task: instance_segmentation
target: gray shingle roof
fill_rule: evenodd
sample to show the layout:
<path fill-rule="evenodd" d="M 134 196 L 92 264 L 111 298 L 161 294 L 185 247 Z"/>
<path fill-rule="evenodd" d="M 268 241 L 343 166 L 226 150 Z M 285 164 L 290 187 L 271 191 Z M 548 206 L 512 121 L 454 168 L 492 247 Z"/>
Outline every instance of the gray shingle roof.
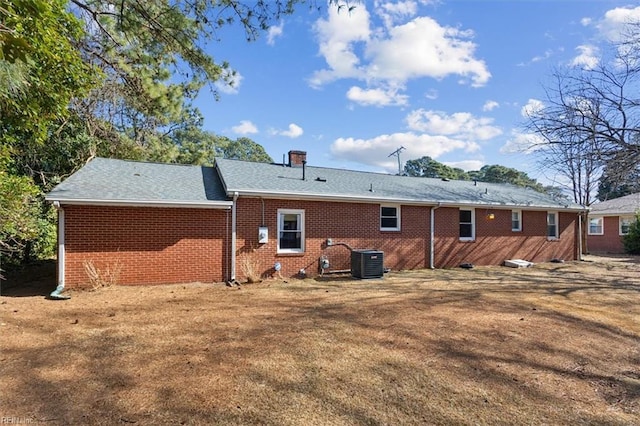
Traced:
<path fill-rule="evenodd" d="M 219 173 L 212 167 L 138 162 L 100 158 L 96 158 L 56 187 L 46 196 L 47 200 L 65 203 L 145 204 L 156 205 L 229 206 L 232 194 L 278 197 L 294 199 L 314 199 L 374 202 L 484 206 L 582 210 L 582 206 L 563 200 L 558 200 L 530 189 L 503 184 L 421 178 L 309 166 L 304 168 L 224 159 L 218 159 L 216 165 Z M 306 180 L 301 179 L 304 171 Z"/>
<path fill-rule="evenodd" d="M 563 200 L 558 200 L 530 189 L 512 185 L 487 183 L 468 181 L 444 181 L 440 179 L 399 176 L 385 174 L 306 166 L 304 171 L 306 180 L 302 180 L 303 171 L 302 167 L 285 167 L 277 164 L 255 163 L 225 159 L 218 159 L 216 163 L 228 194 L 236 192 L 242 195 L 277 196 L 291 198 L 337 199 L 359 201 L 419 203 L 453 205 L 523 207 L 547 209 L 559 209 L 583 210 L 582 206 Z"/>
<path fill-rule="evenodd" d="M 180 205 L 225 206 L 232 205 L 224 191 L 217 173 L 213 167 L 150 163 L 100 158 L 96 158 L 53 189 L 46 197 L 46 200 L 73 203 L 130 203 Z"/>
<path fill-rule="evenodd" d="M 636 193 L 625 196 L 594 204 L 591 205 L 591 215 L 630 215 L 634 214 L 640 210 L 640 193 Z"/>

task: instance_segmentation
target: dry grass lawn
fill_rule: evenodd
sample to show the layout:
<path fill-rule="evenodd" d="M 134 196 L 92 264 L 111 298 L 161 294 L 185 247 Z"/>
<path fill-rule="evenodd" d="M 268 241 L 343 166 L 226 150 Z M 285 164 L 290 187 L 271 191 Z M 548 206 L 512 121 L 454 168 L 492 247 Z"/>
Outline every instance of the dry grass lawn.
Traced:
<path fill-rule="evenodd" d="M 216 424 L 307 425 L 399 424 L 620 425 L 640 424 L 640 258 L 607 259 L 591 257 L 587 262 L 549 263 L 522 270 L 498 267 L 389 273 L 384 279 L 360 280 L 335 276 L 314 280 L 267 281 L 238 288 L 212 284 L 104 288 L 96 291 L 71 291 L 71 300 L 55 301 L 43 297 L 55 287 L 48 270 L 21 275 L 30 282 L 19 285 L 16 277 L 4 284 L 0 301 L 0 418 L 15 422 L 57 424 Z"/>

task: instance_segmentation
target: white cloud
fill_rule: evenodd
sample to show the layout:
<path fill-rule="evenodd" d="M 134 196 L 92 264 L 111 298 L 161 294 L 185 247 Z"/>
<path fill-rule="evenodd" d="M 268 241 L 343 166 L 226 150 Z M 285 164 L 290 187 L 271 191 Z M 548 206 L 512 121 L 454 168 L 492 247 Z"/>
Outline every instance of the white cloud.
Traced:
<path fill-rule="evenodd" d="M 620 7 L 612 9 L 606 12 L 603 19 L 598 23 L 597 27 L 600 31 L 609 41 L 616 42 L 620 42 L 626 34 L 629 23 L 640 21 L 640 6 L 633 8 L 628 8 Z"/>
<path fill-rule="evenodd" d="M 267 44 L 270 45 L 274 45 L 275 43 L 275 39 L 279 37 L 283 34 L 284 23 L 282 20 L 279 25 L 275 26 L 269 27 L 267 34 Z"/>
<path fill-rule="evenodd" d="M 524 118 L 528 118 L 535 115 L 541 111 L 545 107 L 542 101 L 535 99 L 529 99 L 526 105 L 521 108 L 521 114 Z"/>
<path fill-rule="evenodd" d="M 402 158 L 418 158 L 425 156 L 436 158 L 444 154 L 455 150 L 468 148 L 469 142 L 440 135 L 417 134 L 412 132 L 382 135 L 369 139 L 339 138 L 334 141 L 330 149 L 333 156 L 338 159 L 357 161 L 363 164 L 380 167 L 391 173 L 397 173 L 397 159 L 388 155 L 401 146 L 406 147 L 402 154 Z"/>
<path fill-rule="evenodd" d="M 316 71 L 309 81 L 313 87 L 318 87 L 324 84 L 340 78 L 347 78 L 362 77 L 363 73 L 358 68 L 360 60 L 354 52 L 354 43 L 367 41 L 371 35 L 369 27 L 369 14 L 365 7 L 359 5 L 353 13 L 338 13 L 336 8 L 329 8 L 329 19 L 320 19 L 313 25 L 319 44 L 320 53 L 327 62 L 329 69 Z"/>
<path fill-rule="evenodd" d="M 482 108 L 483 111 L 491 111 L 499 107 L 499 103 L 497 101 L 489 100 L 487 101 L 486 101 Z"/>
<path fill-rule="evenodd" d="M 217 90 L 223 93 L 228 94 L 238 94 L 239 90 L 243 77 L 239 72 L 233 70 L 229 70 L 223 75 L 223 79 L 216 81 L 214 84 Z"/>
<path fill-rule="evenodd" d="M 592 22 L 592 19 L 588 17 L 585 17 L 580 20 L 581 25 L 585 26 L 589 26 Z"/>
<path fill-rule="evenodd" d="M 472 42 L 473 32 L 451 27 L 444 27 L 430 17 L 417 17 L 399 25 L 394 25 L 401 17 L 404 21 L 415 14 L 412 0 L 398 3 L 378 2 L 384 15 L 388 17 L 388 28 L 373 27 L 365 3 L 359 3 L 352 13 L 338 13 L 336 8 L 329 8 L 328 18 L 316 21 L 314 29 L 319 45 L 319 52 L 327 62 L 327 68 L 314 72 L 308 82 L 315 88 L 339 79 L 351 78 L 366 82 L 368 90 L 382 88 L 403 88 L 408 80 L 423 78 L 443 79 L 450 76 L 459 76 L 462 83 L 476 87 L 485 85 L 491 76 L 484 61 L 475 57 L 476 44 Z"/>
<path fill-rule="evenodd" d="M 564 51 L 564 47 L 557 47 L 555 51 L 551 49 L 546 50 L 543 54 L 535 56 L 528 61 L 526 62 L 521 62 L 516 65 L 519 67 L 524 67 L 529 66 L 534 63 L 543 61 L 548 59 L 552 57 L 555 53 Z"/>
<path fill-rule="evenodd" d="M 303 129 L 299 126 L 293 123 L 292 123 L 288 125 L 288 130 L 274 130 L 273 129 L 272 134 L 277 135 L 288 137 L 293 139 L 298 137 L 302 135 L 304 133 Z"/>
<path fill-rule="evenodd" d="M 591 45 L 580 45 L 575 49 L 579 51 L 579 55 L 574 58 L 571 62 L 571 65 L 577 67 L 587 70 L 594 69 L 598 65 L 599 61 L 598 55 L 600 50 L 595 46 Z"/>
<path fill-rule="evenodd" d="M 443 135 L 454 135 L 465 139 L 476 140 L 489 140 L 503 133 L 499 127 L 492 125 L 494 119 L 485 117 L 476 118 L 472 114 L 464 112 L 455 113 L 451 115 L 438 111 L 419 109 L 411 112 L 406 118 L 406 122 L 411 130 Z"/>
<path fill-rule="evenodd" d="M 448 162 L 444 162 L 445 165 L 455 168 L 459 168 L 465 171 L 476 171 L 481 169 L 485 164 L 485 162 L 481 160 L 462 160 L 464 161 Z"/>
<path fill-rule="evenodd" d="M 551 50 L 547 50 L 541 55 L 539 55 L 532 58 L 531 61 L 533 63 L 542 61 L 547 59 L 551 57 L 553 53 L 553 51 Z"/>
<path fill-rule="evenodd" d="M 414 16 L 417 12 L 417 3 L 414 1 L 408 0 L 410 1 L 399 1 L 395 3 L 386 1 L 376 1 L 374 4 L 374 9 L 384 22 L 386 27 L 393 26 L 394 22 Z"/>
<path fill-rule="evenodd" d="M 258 129 L 251 121 L 247 120 L 242 120 L 239 125 L 232 127 L 232 131 L 237 134 L 242 134 L 242 135 L 258 133 Z"/>
<path fill-rule="evenodd" d="M 520 153 L 529 154 L 534 152 L 541 148 L 544 143 L 544 139 L 540 135 L 532 133 L 524 133 L 516 131 L 512 131 L 512 137 L 499 149 L 500 153 L 509 154 Z"/>
<path fill-rule="evenodd" d="M 459 75 L 473 86 L 477 87 L 485 85 L 491 76 L 484 62 L 474 58 L 475 44 L 469 40 L 474 34 L 470 31 L 465 31 L 450 27 L 443 27 L 430 17 L 419 17 L 405 24 L 390 29 L 388 38 L 371 39 L 366 50 L 367 54 L 372 60 L 367 69 L 367 74 L 369 78 L 399 82 L 403 83 L 409 79 L 427 77 L 442 79 L 450 75 Z M 413 58 L 408 62 L 406 58 Z"/>
<path fill-rule="evenodd" d="M 427 99 L 434 100 L 438 98 L 439 94 L 437 90 L 435 89 L 429 89 L 425 94 L 425 96 Z"/>
<path fill-rule="evenodd" d="M 389 154 L 393 152 L 401 146 L 405 148 L 401 157 L 407 159 L 429 156 L 435 159 L 444 154 L 456 151 L 462 151 L 468 153 L 480 151 L 480 146 L 477 141 L 484 141 L 502 134 L 502 129 L 492 125 L 493 119 L 482 117 L 478 118 L 468 113 L 457 113 L 449 115 L 441 112 L 419 109 L 409 113 L 405 119 L 408 125 L 409 131 L 390 134 L 384 134 L 367 139 L 341 138 L 336 139 L 331 146 L 331 153 L 335 158 L 358 162 L 367 165 L 381 167 L 391 173 L 397 173 L 397 158 L 389 158 Z M 478 160 L 468 160 L 459 162 L 461 168 L 472 169 L 482 162 Z"/>
<path fill-rule="evenodd" d="M 407 105 L 408 96 L 399 94 L 394 90 L 385 90 L 380 88 L 372 89 L 363 89 L 354 85 L 348 91 L 346 95 L 348 99 L 361 105 L 385 106 L 396 105 Z"/>

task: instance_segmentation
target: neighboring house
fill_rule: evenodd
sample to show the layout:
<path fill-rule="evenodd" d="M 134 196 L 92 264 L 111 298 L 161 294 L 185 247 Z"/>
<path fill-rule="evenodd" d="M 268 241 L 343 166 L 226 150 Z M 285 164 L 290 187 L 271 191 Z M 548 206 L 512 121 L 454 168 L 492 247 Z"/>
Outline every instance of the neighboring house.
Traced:
<path fill-rule="evenodd" d="M 592 253 L 606 253 L 619 254 L 624 253 L 624 249 L 622 239 L 628 232 L 630 224 L 635 220 L 635 214 L 640 211 L 640 193 L 637 193 L 598 203 L 592 205 L 589 214 L 589 224 L 587 232 L 587 250 Z"/>
<path fill-rule="evenodd" d="M 59 209 L 59 283 L 70 287 L 86 285 L 87 279 L 85 268 L 89 264 L 101 270 L 119 270 L 122 284 L 142 284 L 241 280 L 255 272 L 262 277 L 308 275 L 349 270 L 351 249 L 371 249 L 383 252 L 384 266 L 393 270 L 456 267 L 464 263 L 480 265 L 499 265 L 508 259 L 524 259 L 537 263 L 557 259 L 575 260 L 580 251 L 578 218 L 584 207 L 527 189 L 510 185 L 411 177 L 306 166 L 306 152 L 290 151 L 288 164 L 270 164 L 218 159 L 213 167 L 145 163 L 97 158 L 52 190 L 46 197 Z"/>

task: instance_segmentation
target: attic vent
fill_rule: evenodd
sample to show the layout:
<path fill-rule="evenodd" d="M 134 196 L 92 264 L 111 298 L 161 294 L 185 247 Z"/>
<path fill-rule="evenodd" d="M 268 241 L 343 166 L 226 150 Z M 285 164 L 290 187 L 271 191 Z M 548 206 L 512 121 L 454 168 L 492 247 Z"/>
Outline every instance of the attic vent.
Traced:
<path fill-rule="evenodd" d="M 447 178 L 441 178 L 442 181 L 447 182 L 450 180 Z"/>
<path fill-rule="evenodd" d="M 327 180 L 326 178 L 320 177 L 316 177 L 316 179 L 315 180 L 319 182 L 326 182 Z"/>

